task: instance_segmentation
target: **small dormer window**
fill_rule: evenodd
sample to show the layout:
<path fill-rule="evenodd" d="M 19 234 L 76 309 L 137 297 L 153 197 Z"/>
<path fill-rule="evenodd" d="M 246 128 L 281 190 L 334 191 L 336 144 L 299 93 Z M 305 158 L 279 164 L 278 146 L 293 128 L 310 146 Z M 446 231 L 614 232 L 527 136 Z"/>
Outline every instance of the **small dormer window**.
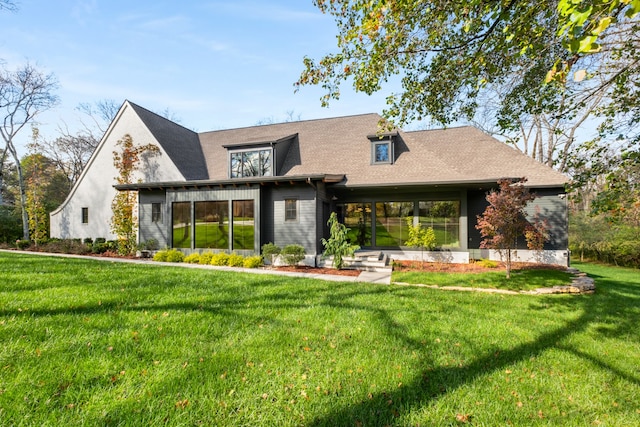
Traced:
<path fill-rule="evenodd" d="M 371 140 L 371 148 L 372 146 L 371 154 L 372 164 L 392 164 L 394 160 L 393 140 L 390 138 L 386 139 L 378 140 Z"/>
<path fill-rule="evenodd" d="M 271 147 L 264 149 L 259 149 L 236 151 L 230 153 L 230 178 L 236 178 L 268 176 L 273 176 L 273 159 Z"/>

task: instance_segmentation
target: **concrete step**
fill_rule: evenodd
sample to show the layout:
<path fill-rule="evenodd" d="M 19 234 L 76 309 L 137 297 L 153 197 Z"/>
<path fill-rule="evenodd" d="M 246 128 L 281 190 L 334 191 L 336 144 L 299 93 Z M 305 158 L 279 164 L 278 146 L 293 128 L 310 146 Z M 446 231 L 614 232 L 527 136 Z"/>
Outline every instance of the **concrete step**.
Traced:
<path fill-rule="evenodd" d="M 344 257 L 343 260 L 344 264 L 343 269 L 353 269 L 363 271 L 375 272 L 378 271 L 390 271 L 393 269 L 389 264 L 389 257 L 381 252 L 373 251 L 363 251 L 355 253 L 353 257 Z M 333 264 L 333 257 L 329 257 L 318 261 L 318 265 L 323 266 L 323 265 L 330 266 Z"/>

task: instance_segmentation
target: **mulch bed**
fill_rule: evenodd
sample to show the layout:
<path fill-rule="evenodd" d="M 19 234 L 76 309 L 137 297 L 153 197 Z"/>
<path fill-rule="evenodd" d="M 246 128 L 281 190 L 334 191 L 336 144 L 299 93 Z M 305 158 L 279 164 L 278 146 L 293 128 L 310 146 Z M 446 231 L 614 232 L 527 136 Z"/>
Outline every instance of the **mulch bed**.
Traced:
<path fill-rule="evenodd" d="M 486 267 L 477 262 L 470 262 L 469 264 L 439 263 L 428 262 L 422 263 L 419 261 L 394 261 L 394 271 L 418 271 L 435 272 L 458 273 L 481 273 L 493 271 L 498 271 L 506 269 L 504 263 L 499 263 L 497 267 L 493 268 Z M 512 265 L 512 270 L 525 270 L 542 269 L 547 270 L 551 269 L 560 270 L 565 270 L 566 268 L 562 266 L 554 265 L 514 262 Z"/>

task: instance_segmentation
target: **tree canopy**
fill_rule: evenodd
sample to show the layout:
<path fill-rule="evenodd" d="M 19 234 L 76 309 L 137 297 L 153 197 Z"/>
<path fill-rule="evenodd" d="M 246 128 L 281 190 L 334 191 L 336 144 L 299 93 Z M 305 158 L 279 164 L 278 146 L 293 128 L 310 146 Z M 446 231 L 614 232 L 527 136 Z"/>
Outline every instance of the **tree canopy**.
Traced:
<path fill-rule="evenodd" d="M 586 102 L 597 93 L 607 92 L 610 114 L 615 115 L 620 109 L 629 112 L 639 111 L 638 92 L 640 50 L 638 13 L 640 9 L 639 0 L 597 0 L 487 1 L 444 2 L 369 0 L 316 0 L 315 4 L 324 12 L 334 17 L 338 27 L 338 52 L 329 54 L 318 60 L 306 57 L 303 71 L 295 86 L 320 85 L 325 89 L 322 105 L 340 97 L 340 85 L 350 79 L 356 91 L 369 94 L 378 91 L 394 76 L 401 76 L 402 91 L 389 96 L 384 116 L 400 126 L 424 118 L 443 124 L 473 117 L 485 90 L 497 85 L 506 85 L 507 92 L 499 113 L 505 117 L 503 125 L 516 110 L 531 113 L 557 111 L 558 99 L 566 95 L 566 84 L 570 81 L 580 86 L 570 102 L 574 107 Z"/>

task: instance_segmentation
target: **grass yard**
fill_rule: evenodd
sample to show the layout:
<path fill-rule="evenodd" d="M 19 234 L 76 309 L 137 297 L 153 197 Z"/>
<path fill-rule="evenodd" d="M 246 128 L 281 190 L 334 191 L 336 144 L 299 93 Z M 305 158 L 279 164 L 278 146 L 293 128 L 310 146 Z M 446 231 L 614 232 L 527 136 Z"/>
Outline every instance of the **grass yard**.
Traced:
<path fill-rule="evenodd" d="M 327 282 L 314 280 L 178 268 L 0 253 L 0 424 L 33 426 L 90 425 L 356 426 L 411 425 L 588 425 L 625 426 L 640 425 L 640 277 L 639 271 L 583 264 L 578 266 L 596 278 L 597 294 L 581 296 L 507 296 L 495 294 L 443 292 L 435 289 Z"/>
<path fill-rule="evenodd" d="M 504 268 L 498 268 L 494 271 L 481 273 L 426 272 L 420 271 L 393 271 L 392 276 L 392 281 L 405 283 L 430 285 L 443 287 L 448 286 L 489 288 L 518 291 L 525 291 L 540 288 L 567 285 L 571 283 L 572 276 L 565 271 L 551 270 L 512 270 L 511 279 L 506 279 L 506 273 Z"/>

